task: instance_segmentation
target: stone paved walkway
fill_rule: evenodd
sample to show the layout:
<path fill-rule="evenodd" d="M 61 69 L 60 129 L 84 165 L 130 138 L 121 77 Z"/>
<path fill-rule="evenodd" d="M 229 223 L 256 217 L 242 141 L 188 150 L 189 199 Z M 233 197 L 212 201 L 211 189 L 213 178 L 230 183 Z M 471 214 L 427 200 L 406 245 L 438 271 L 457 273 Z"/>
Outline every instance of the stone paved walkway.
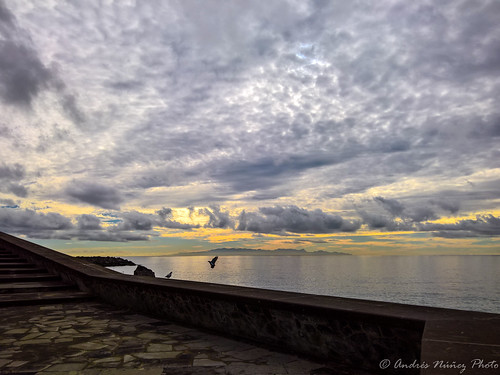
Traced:
<path fill-rule="evenodd" d="M 319 363 L 307 361 L 291 355 L 274 352 L 244 343 L 213 335 L 197 330 L 136 314 L 96 302 L 82 302 L 51 305 L 0 308 L 0 374 L 52 374 L 69 375 L 73 374 L 94 375 L 117 374 L 172 375 L 203 374 L 298 374 L 339 374 Z"/>

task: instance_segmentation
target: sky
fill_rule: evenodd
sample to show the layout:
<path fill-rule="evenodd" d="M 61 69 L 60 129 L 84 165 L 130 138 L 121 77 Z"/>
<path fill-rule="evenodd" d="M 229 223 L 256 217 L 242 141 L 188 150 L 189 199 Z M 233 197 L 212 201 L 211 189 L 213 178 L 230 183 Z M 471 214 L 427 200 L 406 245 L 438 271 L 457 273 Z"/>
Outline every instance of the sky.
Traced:
<path fill-rule="evenodd" d="M 500 254 L 500 6 L 499 0 L 284 1 L 190 1 L 42 1 L 0 0 L 0 230 L 72 255 L 164 255 L 226 247 L 271 249 L 284 248 L 348 252 L 355 255 Z"/>

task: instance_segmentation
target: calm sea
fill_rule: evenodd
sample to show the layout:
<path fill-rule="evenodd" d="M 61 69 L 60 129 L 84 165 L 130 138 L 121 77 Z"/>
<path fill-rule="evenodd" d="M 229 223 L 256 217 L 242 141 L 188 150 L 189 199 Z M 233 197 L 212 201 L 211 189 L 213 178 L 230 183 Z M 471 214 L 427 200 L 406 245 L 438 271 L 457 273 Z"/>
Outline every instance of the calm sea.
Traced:
<path fill-rule="evenodd" d="M 208 261 L 212 256 L 177 256 L 175 257 L 126 257 L 135 263 L 143 265 L 153 270 L 157 277 L 163 277 L 172 270 L 175 279 L 244 286 L 325 295 L 411 304 L 500 313 L 500 256 L 220 256 L 214 269 L 210 268 Z M 133 274 L 135 266 L 110 268 L 126 274 Z"/>

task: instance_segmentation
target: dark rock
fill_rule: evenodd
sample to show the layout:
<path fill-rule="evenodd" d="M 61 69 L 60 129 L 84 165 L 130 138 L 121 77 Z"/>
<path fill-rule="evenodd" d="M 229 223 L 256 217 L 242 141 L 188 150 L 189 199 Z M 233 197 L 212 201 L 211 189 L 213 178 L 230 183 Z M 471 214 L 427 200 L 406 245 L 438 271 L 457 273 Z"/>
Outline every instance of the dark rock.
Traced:
<path fill-rule="evenodd" d="M 142 276 L 146 276 L 155 277 L 155 273 L 151 270 L 146 267 L 142 266 L 143 265 L 138 265 L 134 272 L 134 275 Z"/>
<path fill-rule="evenodd" d="M 117 257 L 103 256 L 78 256 L 77 259 L 82 259 L 91 263 L 99 265 L 104 267 L 125 266 L 136 265 L 132 261 L 125 259 Z"/>

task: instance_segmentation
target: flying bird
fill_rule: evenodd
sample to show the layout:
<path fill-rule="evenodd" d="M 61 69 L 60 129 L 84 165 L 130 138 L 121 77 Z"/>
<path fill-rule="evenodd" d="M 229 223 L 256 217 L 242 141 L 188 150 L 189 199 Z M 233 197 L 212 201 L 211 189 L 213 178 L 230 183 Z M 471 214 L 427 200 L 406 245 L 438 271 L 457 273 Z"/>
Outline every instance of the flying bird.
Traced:
<path fill-rule="evenodd" d="M 165 277 L 169 279 L 172 275 L 172 272 L 170 272 L 170 273 L 165 276 Z"/>
<path fill-rule="evenodd" d="M 207 261 L 210 263 L 211 268 L 214 268 L 215 266 L 215 264 L 218 258 L 218 256 L 215 256 L 211 261 Z"/>

